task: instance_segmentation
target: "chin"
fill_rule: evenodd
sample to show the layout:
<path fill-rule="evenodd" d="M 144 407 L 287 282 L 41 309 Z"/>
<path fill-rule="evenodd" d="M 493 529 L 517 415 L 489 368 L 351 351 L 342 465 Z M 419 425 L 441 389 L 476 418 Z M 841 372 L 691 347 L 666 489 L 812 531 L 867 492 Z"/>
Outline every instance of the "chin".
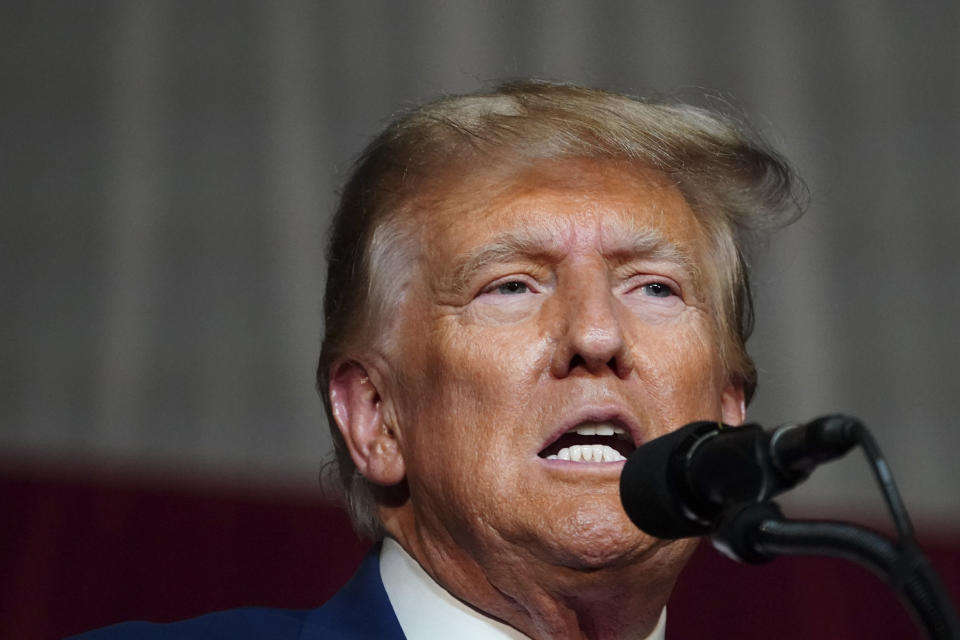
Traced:
<path fill-rule="evenodd" d="M 663 546 L 665 542 L 647 535 L 635 527 L 624 514 L 601 508 L 597 505 L 580 507 L 557 522 L 556 541 L 553 551 L 560 564 L 577 570 L 595 570 L 632 564 L 658 546 Z"/>

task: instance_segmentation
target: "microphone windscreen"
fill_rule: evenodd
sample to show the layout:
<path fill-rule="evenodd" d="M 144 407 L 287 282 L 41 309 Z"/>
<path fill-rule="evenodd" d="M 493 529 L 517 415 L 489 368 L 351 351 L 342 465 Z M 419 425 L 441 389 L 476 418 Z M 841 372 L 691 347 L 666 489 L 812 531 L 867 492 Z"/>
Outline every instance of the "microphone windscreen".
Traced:
<path fill-rule="evenodd" d="M 628 516 L 635 525 L 643 531 L 658 538 L 671 539 L 704 535 L 709 532 L 709 526 L 695 521 L 685 513 L 684 504 L 687 499 L 683 485 L 684 461 L 687 451 L 704 435 L 719 428 L 717 423 L 703 421 L 689 424 L 679 429 L 641 445 L 629 456 L 622 470 L 620 481 L 620 495 L 622 504 Z"/>

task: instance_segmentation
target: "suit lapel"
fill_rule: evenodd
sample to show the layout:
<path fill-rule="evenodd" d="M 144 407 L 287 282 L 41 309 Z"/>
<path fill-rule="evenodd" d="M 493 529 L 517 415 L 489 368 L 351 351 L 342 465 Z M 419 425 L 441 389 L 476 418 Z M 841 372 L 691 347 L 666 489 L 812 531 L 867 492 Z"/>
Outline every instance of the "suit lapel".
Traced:
<path fill-rule="evenodd" d="M 340 638 L 354 640 L 368 639 L 373 640 L 406 640 L 383 586 L 379 568 L 379 557 L 380 545 L 378 544 L 368 554 L 350 581 L 325 604 L 309 613 L 304 623 L 301 640 L 331 640 Z"/>

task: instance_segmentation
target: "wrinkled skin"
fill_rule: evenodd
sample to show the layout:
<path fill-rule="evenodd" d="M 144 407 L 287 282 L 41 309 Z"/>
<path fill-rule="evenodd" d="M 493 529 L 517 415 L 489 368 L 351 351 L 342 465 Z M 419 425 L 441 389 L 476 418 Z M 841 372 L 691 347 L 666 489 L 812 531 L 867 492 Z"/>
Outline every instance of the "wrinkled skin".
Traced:
<path fill-rule="evenodd" d="M 578 463 L 539 457 L 548 443 L 578 423 L 603 420 L 626 426 L 637 445 L 697 419 L 743 422 L 743 393 L 725 374 L 706 294 L 702 234 L 684 197 L 660 173 L 610 162 L 562 160 L 538 163 L 510 176 L 474 176 L 447 190 L 417 214 L 423 247 L 394 322 L 395 342 L 383 352 L 359 353 L 334 365 L 331 390 L 335 414 L 361 473 L 384 487 L 406 481 L 409 498 L 380 508 L 385 527 L 441 585 L 460 599 L 536 638 L 599 638 L 642 637 L 651 630 L 694 543 L 666 542 L 649 537 L 630 524 L 619 503 L 618 480 L 623 462 Z"/>

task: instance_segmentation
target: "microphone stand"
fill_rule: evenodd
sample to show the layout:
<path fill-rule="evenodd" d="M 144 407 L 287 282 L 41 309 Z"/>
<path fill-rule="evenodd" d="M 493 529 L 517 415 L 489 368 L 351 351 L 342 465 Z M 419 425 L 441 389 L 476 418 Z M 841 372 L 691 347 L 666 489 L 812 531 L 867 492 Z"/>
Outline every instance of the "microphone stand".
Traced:
<path fill-rule="evenodd" d="M 930 640 L 960 640 L 960 622 L 945 588 L 911 537 L 895 542 L 871 530 L 851 524 L 823 521 L 786 520 L 776 502 L 734 504 L 725 511 L 712 535 L 714 546 L 723 553 L 737 560 L 751 564 L 761 564 L 781 555 L 818 555 L 847 559 L 868 568 L 888 583 L 896 592 Z"/>

